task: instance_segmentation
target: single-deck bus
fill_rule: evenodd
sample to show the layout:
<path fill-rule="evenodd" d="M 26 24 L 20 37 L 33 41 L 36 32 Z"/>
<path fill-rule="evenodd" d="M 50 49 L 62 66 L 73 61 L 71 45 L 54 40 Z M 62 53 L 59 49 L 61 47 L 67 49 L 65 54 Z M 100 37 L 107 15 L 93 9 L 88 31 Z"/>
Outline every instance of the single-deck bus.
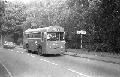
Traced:
<path fill-rule="evenodd" d="M 63 54 L 65 51 L 65 33 L 64 28 L 63 28 L 59 26 L 51 26 L 47 27 L 34 29 L 28 29 L 24 32 L 23 33 L 24 38 L 23 39 L 23 48 L 25 48 L 29 53 L 29 51 L 31 52 L 35 52 L 36 50 L 39 55 L 44 54 Z"/>

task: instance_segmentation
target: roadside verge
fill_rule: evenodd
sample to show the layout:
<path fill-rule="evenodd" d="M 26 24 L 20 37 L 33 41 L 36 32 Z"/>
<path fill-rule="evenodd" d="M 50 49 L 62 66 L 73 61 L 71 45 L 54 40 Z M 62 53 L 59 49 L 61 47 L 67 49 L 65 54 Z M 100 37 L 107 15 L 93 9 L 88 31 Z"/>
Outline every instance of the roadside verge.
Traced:
<path fill-rule="evenodd" d="M 65 54 L 65 55 L 69 55 L 74 57 L 87 58 L 92 60 L 103 61 L 108 63 L 119 64 L 120 66 L 120 55 L 116 56 L 117 57 L 113 56 L 114 57 L 110 56 L 105 55 L 107 56 L 104 55 L 104 56 L 94 52 L 94 55 L 93 52 L 89 52 L 83 51 L 79 49 L 80 50 L 72 49 L 68 49 L 66 53 Z M 81 52 L 82 52 L 82 53 L 81 54 Z M 83 54 L 83 52 L 84 52 L 84 53 Z"/>

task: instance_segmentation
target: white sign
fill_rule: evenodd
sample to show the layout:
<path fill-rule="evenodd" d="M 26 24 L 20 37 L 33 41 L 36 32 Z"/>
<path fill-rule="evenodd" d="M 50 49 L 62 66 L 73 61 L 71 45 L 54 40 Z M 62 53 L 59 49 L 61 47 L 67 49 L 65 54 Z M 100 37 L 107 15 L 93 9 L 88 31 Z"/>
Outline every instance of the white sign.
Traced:
<path fill-rule="evenodd" d="M 81 34 L 81 31 L 77 31 L 77 34 Z"/>
<path fill-rule="evenodd" d="M 31 23 L 31 26 L 37 26 L 37 24 L 35 23 Z"/>
<path fill-rule="evenodd" d="M 77 34 L 86 34 L 86 31 L 80 30 L 82 31 L 77 31 Z"/>

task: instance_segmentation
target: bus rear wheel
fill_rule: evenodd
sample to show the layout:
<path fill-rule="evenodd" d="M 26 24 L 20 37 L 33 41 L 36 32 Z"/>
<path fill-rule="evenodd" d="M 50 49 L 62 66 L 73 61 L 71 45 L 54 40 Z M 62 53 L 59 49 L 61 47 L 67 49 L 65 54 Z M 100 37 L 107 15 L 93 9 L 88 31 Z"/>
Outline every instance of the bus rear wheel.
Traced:
<path fill-rule="evenodd" d="M 30 53 L 29 46 L 30 45 L 26 44 L 26 49 L 28 53 Z"/>
<path fill-rule="evenodd" d="M 40 46 L 38 46 L 37 51 L 38 55 L 42 55 L 42 47 Z"/>

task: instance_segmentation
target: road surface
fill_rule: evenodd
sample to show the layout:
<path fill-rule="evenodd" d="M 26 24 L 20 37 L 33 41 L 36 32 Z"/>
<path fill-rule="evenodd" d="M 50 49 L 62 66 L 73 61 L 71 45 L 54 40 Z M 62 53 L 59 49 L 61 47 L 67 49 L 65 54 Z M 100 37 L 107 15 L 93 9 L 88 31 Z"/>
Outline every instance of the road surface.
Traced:
<path fill-rule="evenodd" d="M 15 48 L 17 49 L 0 49 L 0 67 L 1 67 L 6 71 L 5 73 L 1 71 L 1 72 L 3 75 L 7 75 L 13 77 L 120 77 L 120 65 L 98 61 L 83 58 L 68 56 L 69 55 L 57 56 L 49 56 L 45 57 L 43 56 L 39 56 L 35 54 L 26 53 L 23 49 Z"/>

